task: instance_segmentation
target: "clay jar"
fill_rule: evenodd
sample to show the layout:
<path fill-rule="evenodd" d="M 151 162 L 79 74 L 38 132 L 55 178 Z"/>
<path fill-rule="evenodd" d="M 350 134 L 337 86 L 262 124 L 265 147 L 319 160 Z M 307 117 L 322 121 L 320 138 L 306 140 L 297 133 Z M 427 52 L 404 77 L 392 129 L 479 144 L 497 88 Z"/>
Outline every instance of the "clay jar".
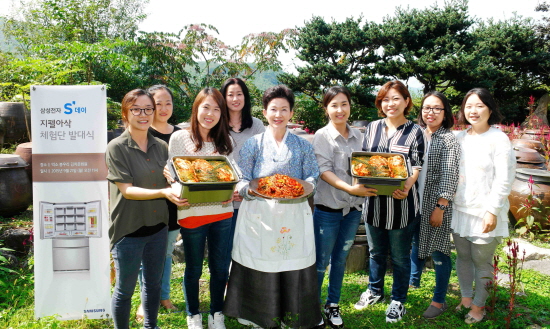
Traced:
<path fill-rule="evenodd" d="M 546 129 L 528 129 L 524 131 L 524 132 L 521 136 L 522 139 L 540 140 L 542 137 L 548 135 L 550 131 Z"/>
<path fill-rule="evenodd" d="M 14 154 L 19 155 L 24 161 L 28 163 L 28 165 L 26 168 L 27 174 L 29 175 L 29 179 L 30 179 L 32 183 L 32 142 L 27 142 L 29 143 L 23 143 L 18 145 L 15 150 Z"/>
<path fill-rule="evenodd" d="M 0 154 L 0 216 L 5 217 L 10 217 L 26 210 L 32 202 L 32 184 L 24 168 L 28 165 L 19 155 L 5 154 Z"/>
<path fill-rule="evenodd" d="M 511 141 L 512 146 L 515 147 L 520 147 L 533 149 L 537 151 L 542 154 L 543 152 L 543 146 L 541 142 L 537 140 L 523 139 L 515 139 Z"/>
<path fill-rule="evenodd" d="M 23 141 L 28 141 L 28 131 L 30 131 L 30 112 L 25 109 L 24 103 L 16 102 L 0 102 L 0 116 L 3 120 L 5 125 L 5 130 L 4 143 L 8 143 L 11 144 Z"/>
<path fill-rule="evenodd" d="M 534 196 L 540 199 L 543 205 L 543 207 L 535 201 L 535 207 L 541 208 L 542 212 L 533 211 L 533 215 L 536 221 L 541 223 L 543 229 L 549 229 L 550 227 L 547 217 L 550 213 L 545 207 L 550 205 L 550 172 L 546 170 L 523 168 L 516 169 L 516 176 L 512 186 L 512 190 L 509 196 L 510 206 L 510 211 L 516 221 L 526 216 L 525 209 L 518 213 L 518 209 L 525 203 L 530 192 L 528 181 L 531 176 L 535 182 L 532 187 Z"/>
<path fill-rule="evenodd" d="M 534 149 L 519 147 L 512 147 L 515 153 L 517 164 L 516 168 L 546 169 L 544 157 Z"/>

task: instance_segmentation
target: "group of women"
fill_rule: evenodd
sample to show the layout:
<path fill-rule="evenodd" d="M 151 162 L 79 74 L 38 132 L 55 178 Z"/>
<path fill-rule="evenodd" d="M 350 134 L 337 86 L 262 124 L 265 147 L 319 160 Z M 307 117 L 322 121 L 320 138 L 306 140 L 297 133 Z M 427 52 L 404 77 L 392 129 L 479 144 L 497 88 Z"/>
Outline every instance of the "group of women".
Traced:
<path fill-rule="evenodd" d="M 182 237 L 186 264 L 183 282 L 188 328 L 204 328 L 199 308 L 199 283 L 207 241 L 210 276 L 210 296 L 209 329 L 225 328 L 224 315 L 235 317 L 242 324 L 259 328 L 287 327 L 298 328 L 344 328 L 339 304 L 346 260 L 361 219 L 365 222 L 370 254 L 368 287 L 354 307 L 359 310 L 384 300 L 384 282 L 388 253 L 391 257 L 393 272 L 391 300 L 386 312 L 386 322 L 396 322 L 402 319 L 409 287 L 419 287 L 424 258 L 433 256 L 436 273 L 436 284 L 432 301 L 423 315 L 427 318 L 435 318 L 447 309 L 445 298 L 452 267 L 450 256 L 451 234 L 457 249 L 457 272 L 463 297 L 456 310 L 469 309 L 464 321 L 471 323 L 482 321 L 486 297 L 485 283 L 490 276 L 492 256 L 498 243 L 507 235 L 507 198 L 515 172 L 515 160 L 508 138 L 492 125 L 501 119 L 493 98 L 486 89 L 473 89 L 466 95 L 459 113 L 459 120 L 472 126 L 456 136 L 450 131 L 454 121 L 449 103 L 443 93 L 431 92 L 423 97 L 417 125 L 405 117 L 413 105 L 408 89 L 399 81 L 388 82 L 379 90 L 375 104 L 383 118 L 370 123 L 363 134 L 348 124 L 352 104 L 348 89 L 337 86 L 327 90 L 322 103 L 330 122 L 316 133 L 312 143 L 288 132 L 287 125 L 293 115 L 294 95 L 286 86 L 280 85 L 265 90 L 262 101 L 267 127 L 251 115 L 251 99 L 246 85 L 240 78 L 226 80 L 221 89 L 204 88 L 193 102 L 190 128 L 181 130 L 166 123 L 173 111 L 171 92 L 163 85 L 129 92 L 122 102 L 122 117 L 128 127 L 123 134 L 109 143 L 105 159 L 109 169 L 111 220 L 109 233 L 116 274 L 112 305 L 115 328 L 129 328 L 131 296 L 140 277 L 142 303 L 135 317 L 143 319 L 144 328 L 156 328 L 159 305 L 176 310 L 169 297 L 171 254 L 178 229 Z M 190 204 L 167 185 L 173 179 L 164 170 L 167 159 L 177 155 L 223 155 L 236 162 L 242 174 L 232 198 L 223 202 Z M 391 195 L 378 195 L 375 186 L 353 185 L 349 170 L 349 158 L 354 150 L 404 154 L 411 172 L 402 189 L 398 189 Z M 313 211 L 306 198 L 280 201 L 263 198 L 250 185 L 253 179 L 280 173 L 303 180 L 315 189 Z M 322 283 L 330 264 L 326 302 L 321 301 Z"/>

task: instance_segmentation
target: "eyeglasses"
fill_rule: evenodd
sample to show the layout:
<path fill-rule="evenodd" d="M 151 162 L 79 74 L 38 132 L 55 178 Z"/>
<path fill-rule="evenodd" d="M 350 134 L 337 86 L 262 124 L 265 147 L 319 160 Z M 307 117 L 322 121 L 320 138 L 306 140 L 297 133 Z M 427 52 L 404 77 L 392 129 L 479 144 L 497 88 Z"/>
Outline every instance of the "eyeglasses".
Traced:
<path fill-rule="evenodd" d="M 142 112 L 146 114 L 144 115 L 151 115 L 153 114 L 155 109 L 153 108 L 133 108 L 129 110 L 134 116 L 138 116 L 141 115 Z"/>
<path fill-rule="evenodd" d="M 430 113 L 430 111 L 433 111 L 434 114 L 439 114 L 445 108 L 434 108 L 427 106 L 423 106 L 422 109 L 423 113 Z"/>

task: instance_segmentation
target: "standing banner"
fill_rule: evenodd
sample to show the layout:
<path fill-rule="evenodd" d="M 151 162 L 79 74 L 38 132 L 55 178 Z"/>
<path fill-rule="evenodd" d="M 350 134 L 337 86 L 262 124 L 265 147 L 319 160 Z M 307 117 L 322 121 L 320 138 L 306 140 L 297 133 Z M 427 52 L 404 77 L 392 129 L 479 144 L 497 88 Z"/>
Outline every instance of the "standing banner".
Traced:
<path fill-rule="evenodd" d="M 108 225 L 108 184 L 106 180 L 107 172 L 104 156 L 107 144 L 107 115 L 105 86 L 31 86 L 31 112 L 33 155 L 33 195 L 35 266 L 35 318 L 56 315 L 62 320 L 80 319 L 84 316 L 93 319 L 110 317 L 110 279 Z"/>

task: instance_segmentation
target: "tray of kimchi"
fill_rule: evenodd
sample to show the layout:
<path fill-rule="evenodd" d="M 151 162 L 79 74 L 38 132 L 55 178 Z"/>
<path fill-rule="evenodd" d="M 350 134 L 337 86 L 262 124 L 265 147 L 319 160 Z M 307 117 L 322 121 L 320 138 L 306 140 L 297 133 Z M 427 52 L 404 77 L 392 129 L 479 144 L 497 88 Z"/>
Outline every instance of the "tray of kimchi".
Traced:
<path fill-rule="evenodd" d="M 405 156 L 397 153 L 369 152 L 352 152 L 350 159 L 350 170 L 353 184 L 361 183 L 368 187 L 376 188 L 378 191 L 377 195 L 391 195 L 397 189 L 402 189 L 406 180 L 411 174 L 410 166 Z"/>
<path fill-rule="evenodd" d="M 175 156 L 169 159 L 169 167 L 172 176 L 177 182 L 172 184 L 173 188 L 181 188 L 180 198 L 188 199 L 188 203 L 194 203 L 217 202 L 229 200 L 231 197 L 236 184 L 239 180 L 239 171 L 226 156 L 220 155 L 215 156 Z"/>
<path fill-rule="evenodd" d="M 310 183 L 300 179 L 280 174 L 277 174 L 265 177 L 257 178 L 251 181 L 250 180 L 249 189 L 265 199 L 272 199 L 284 201 L 284 200 L 301 199 L 306 198 L 312 194 L 314 190 L 314 186 Z"/>

